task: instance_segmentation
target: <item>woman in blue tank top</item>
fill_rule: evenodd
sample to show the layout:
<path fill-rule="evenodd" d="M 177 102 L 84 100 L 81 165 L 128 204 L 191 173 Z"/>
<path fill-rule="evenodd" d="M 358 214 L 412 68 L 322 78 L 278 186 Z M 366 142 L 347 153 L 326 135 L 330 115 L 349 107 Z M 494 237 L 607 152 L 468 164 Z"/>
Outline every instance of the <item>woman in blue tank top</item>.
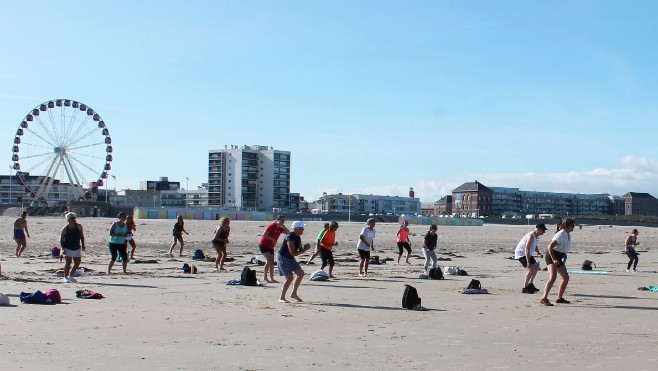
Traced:
<path fill-rule="evenodd" d="M 128 261 L 127 248 L 125 237 L 128 233 L 128 226 L 126 222 L 128 213 L 122 212 L 118 216 L 118 220 L 114 222 L 109 231 L 109 247 L 111 255 L 111 259 L 108 266 L 108 274 L 110 273 L 118 255 L 121 255 L 123 272 L 127 274 L 127 265 Z"/>

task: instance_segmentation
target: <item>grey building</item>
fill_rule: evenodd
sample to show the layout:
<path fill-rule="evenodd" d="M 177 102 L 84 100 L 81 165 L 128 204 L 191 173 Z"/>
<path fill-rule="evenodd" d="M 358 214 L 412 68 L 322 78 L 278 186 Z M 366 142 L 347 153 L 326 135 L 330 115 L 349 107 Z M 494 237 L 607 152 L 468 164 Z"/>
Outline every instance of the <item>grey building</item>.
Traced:
<path fill-rule="evenodd" d="M 421 213 L 421 208 L 420 199 L 413 197 L 388 196 L 359 194 L 345 195 L 341 193 L 332 195 L 324 194 L 316 203 L 321 209 L 322 213 L 361 214 L 387 214 L 400 215 L 402 214 L 413 215 Z"/>
<path fill-rule="evenodd" d="M 211 206 L 244 209 L 242 210 L 271 211 L 276 208 L 282 212 L 297 211 L 291 209 L 290 177 L 291 171 L 291 156 L 289 151 L 275 150 L 271 147 L 254 145 L 240 147 L 231 145 L 222 150 L 209 150 L 208 181 L 208 204 Z"/>

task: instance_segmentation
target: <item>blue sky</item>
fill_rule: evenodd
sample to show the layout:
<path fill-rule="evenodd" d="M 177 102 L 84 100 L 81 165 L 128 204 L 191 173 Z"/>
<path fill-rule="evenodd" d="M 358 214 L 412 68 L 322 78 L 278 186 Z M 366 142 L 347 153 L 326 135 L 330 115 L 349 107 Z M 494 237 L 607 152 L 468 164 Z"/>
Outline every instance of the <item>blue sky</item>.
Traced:
<path fill-rule="evenodd" d="M 655 42 L 658 3 L 653 1 L 244 1 L 59 1 L 33 1 L 4 3 L 0 21 L 0 117 L 7 173 L 11 164 L 12 138 L 24 116 L 41 102 L 67 97 L 87 104 L 102 116 L 113 138 L 114 156 L 111 174 L 115 176 L 118 189 L 139 187 L 139 181 L 166 176 L 192 188 L 207 181 L 207 151 L 233 145 L 266 145 L 292 152 L 292 190 L 313 201 L 324 192 L 406 195 L 411 186 L 423 202 L 435 201 L 462 183 L 476 179 L 487 185 L 560 192 L 623 194 L 628 191 L 658 193 L 658 149 L 655 144 L 658 130 L 658 48 Z"/>

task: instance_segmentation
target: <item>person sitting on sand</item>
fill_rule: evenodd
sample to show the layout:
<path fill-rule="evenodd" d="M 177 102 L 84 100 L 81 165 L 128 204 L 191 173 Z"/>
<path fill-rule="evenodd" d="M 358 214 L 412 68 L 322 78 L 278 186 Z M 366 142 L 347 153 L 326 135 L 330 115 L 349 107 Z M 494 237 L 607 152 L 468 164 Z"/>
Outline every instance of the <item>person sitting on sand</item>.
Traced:
<path fill-rule="evenodd" d="M 269 283 L 274 283 L 279 282 L 274 279 L 274 248 L 278 241 L 279 237 L 282 233 L 289 234 L 290 232 L 284 224 L 285 222 L 285 215 L 278 215 L 276 221 L 268 225 L 259 240 L 259 249 L 266 261 L 264 268 L 264 280 Z M 268 279 L 268 274 L 269 272 L 270 279 Z"/>
<path fill-rule="evenodd" d="M 314 252 L 309 259 L 306 264 L 306 265 L 310 265 L 314 258 L 318 256 L 320 253 L 320 242 L 325 233 L 329 230 L 330 224 L 331 223 L 324 223 L 323 230 L 320 231 L 316 239 L 315 249 Z"/>
<path fill-rule="evenodd" d="M 626 238 L 625 243 L 625 252 L 629 259 L 626 272 L 629 272 L 632 266 L 633 271 L 635 274 L 637 265 L 639 261 L 639 257 L 637 252 L 635 250 L 635 246 L 639 244 L 637 237 L 639 233 L 637 229 L 633 229 L 630 235 Z"/>
<path fill-rule="evenodd" d="M 14 239 L 17 243 L 16 252 L 16 257 L 20 257 L 23 252 L 26 248 L 27 240 L 30 236 L 28 229 L 27 218 L 28 213 L 25 209 L 21 214 L 21 216 L 15 220 L 14 225 L 14 231 L 13 229 Z"/>
<path fill-rule="evenodd" d="M 559 286 L 556 303 L 569 304 L 570 302 L 563 298 L 563 296 L 569 281 L 569 277 L 566 266 L 562 259 L 568 252 L 571 246 L 570 233 L 574 231 L 575 223 L 573 218 L 568 217 L 562 220 L 562 229 L 555 234 L 548 246 L 545 258 L 549 275 L 542 298 L 540 299 L 540 303 L 547 306 L 554 306 L 548 299 L 548 295 L 559 273 L 562 279 Z"/>
<path fill-rule="evenodd" d="M 409 238 L 409 234 L 408 221 L 405 219 L 400 226 L 400 227 L 396 234 L 396 240 L 399 251 L 396 264 L 398 264 L 405 248 L 407 252 L 406 257 L 406 263 L 410 264 L 409 258 L 411 251 L 411 246 Z"/>
<path fill-rule="evenodd" d="M 376 223 L 375 218 L 369 218 L 366 223 L 366 226 L 361 230 L 358 243 L 357 244 L 357 249 L 360 257 L 359 270 L 359 275 L 364 277 L 368 276 L 368 269 L 370 257 L 370 252 L 375 250 L 374 245 L 374 241 L 376 233 L 374 228 Z"/>
<path fill-rule="evenodd" d="M 298 294 L 298 289 L 305 273 L 304 272 L 294 257 L 304 253 L 311 248 L 309 243 L 302 245 L 301 236 L 304 232 L 305 224 L 299 220 L 292 223 L 292 231 L 283 242 L 277 254 L 277 267 L 280 275 L 285 277 L 285 281 L 282 287 L 281 295 L 279 301 L 289 303 L 286 297 L 287 290 L 292 283 L 293 289 L 291 293 L 291 297 L 299 302 L 303 301 Z M 297 276 L 293 284 L 293 274 Z"/>
<path fill-rule="evenodd" d="M 325 232 L 320 242 L 320 253 L 322 261 L 321 269 L 323 270 L 328 264 L 329 268 L 329 273 L 328 271 L 329 278 L 335 278 L 332 273 L 335 263 L 332 250 L 334 246 L 338 245 L 335 232 L 340 227 L 336 221 L 332 221 L 330 224 L 329 230 Z"/>
<path fill-rule="evenodd" d="M 111 254 L 111 258 L 108 267 L 107 273 L 110 274 L 113 266 L 119 255 L 121 258 L 123 273 L 127 273 L 127 265 L 128 261 L 127 246 L 125 239 L 126 235 L 129 233 L 128 226 L 126 222 L 128 213 L 122 212 L 118 214 L 118 220 L 113 223 L 109 231 L 109 249 Z"/>
<path fill-rule="evenodd" d="M 184 225 L 184 221 L 182 215 L 177 215 L 177 221 L 174 226 L 172 231 L 173 239 L 173 243 L 170 248 L 169 255 L 173 255 L 173 250 L 179 241 L 180 243 L 180 247 L 179 256 L 182 256 L 184 247 L 184 242 L 182 234 L 184 233 L 189 235 L 189 233 L 185 230 Z"/>
<path fill-rule="evenodd" d="M 85 238 L 82 225 L 76 222 L 76 215 L 71 212 L 66 214 L 67 225 L 62 230 L 60 237 L 60 244 L 64 253 L 65 260 L 64 273 L 64 282 L 78 282 L 73 276 L 81 264 L 82 251 L 85 251 Z M 73 266 L 70 265 L 73 261 Z"/>
<path fill-rule="evenodd" d="M 438 257 L 437 259 L 436 250 L 438 243 L 438 236 L 436 232 L 438 228 L 436 224 L 432 224 L 424 238 L 423 245 L 423 253 L 425 257 L 425 263 L 424 268 L 425 274 L 429 274 L 428 267 L 429 269 L 430 259 L 432 262 L 432 268 L 436 268 Z"/>
<path fill-rule="evenodd" d="M 534 230 L 524 235 L 517 245 L 515 251 L 515 257 L 527 271 L 525 277 L 522 293 L 532 294 L 540 290 L 534 286 L 533 281 L 539 269 L 539 264 L 532 255 L 536 252 L 541 257 L 543 257 L 538 247 L 539 237 L 544 234 L 547 229 L 545 224 L 541 223 L 536 225 Z"/>
<path fill-rule="evenodd" d="M 222 217 L 219 221 L 218 225 L 214 231 L 214 237 L 212 241 L 212 245 L 218 255 L 215 261 L 215 269 L 218 271 L 226 270 L 224 267 L 224 262 L 227 255 L 227 249 L 226 244 L 230 243 L 229 239 L 230 229 L 230 219 L 227 217 Z"/>

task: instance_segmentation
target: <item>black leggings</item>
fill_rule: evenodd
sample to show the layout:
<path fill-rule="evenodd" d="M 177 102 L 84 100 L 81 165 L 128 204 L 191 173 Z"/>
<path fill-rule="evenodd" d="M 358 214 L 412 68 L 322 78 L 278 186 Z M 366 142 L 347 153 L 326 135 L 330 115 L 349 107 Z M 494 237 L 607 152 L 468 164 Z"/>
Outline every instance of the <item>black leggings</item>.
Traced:
<path fill-rule="evenodd" d="M 627 249 L 626 253 L 630 260 L 629 261 L 627 266 L 627 270 L 629 270 L 632 265 L 634 270 L 635 270 L 639 261 L 639 258 L 637 253 L 634 249 L 630 248 L 628 249 Z"/>
<path fill-rule="evenodd" d="M 405 249 L 407 250 L 407 254 L 410 254 L 411 252 L 411 247 L 409 243 L 407 242 L 399 242 L 398 241 L 397 246 L 399 250 L 399 255 L 401 255 L 403 254 L 403 250 Z"/>
<path fill-rule="evenodd" d="M 322 269 L 323 269 L 328 265 L 331 267 L 333 267 L 335 263 L 332 251 L 328 250 L 324 248 L 320 247 L 320 254 L 322 262 L 321 270 Z"/>
<path fill-rule="evenodd" d="M 116 261 L 117 260 L 117 256 L 120 255 L 123 261 L 128 262 L 127 248 L 126 244 L 116 244 L 110 243 L 109 246 L 112 261 Z"/>

